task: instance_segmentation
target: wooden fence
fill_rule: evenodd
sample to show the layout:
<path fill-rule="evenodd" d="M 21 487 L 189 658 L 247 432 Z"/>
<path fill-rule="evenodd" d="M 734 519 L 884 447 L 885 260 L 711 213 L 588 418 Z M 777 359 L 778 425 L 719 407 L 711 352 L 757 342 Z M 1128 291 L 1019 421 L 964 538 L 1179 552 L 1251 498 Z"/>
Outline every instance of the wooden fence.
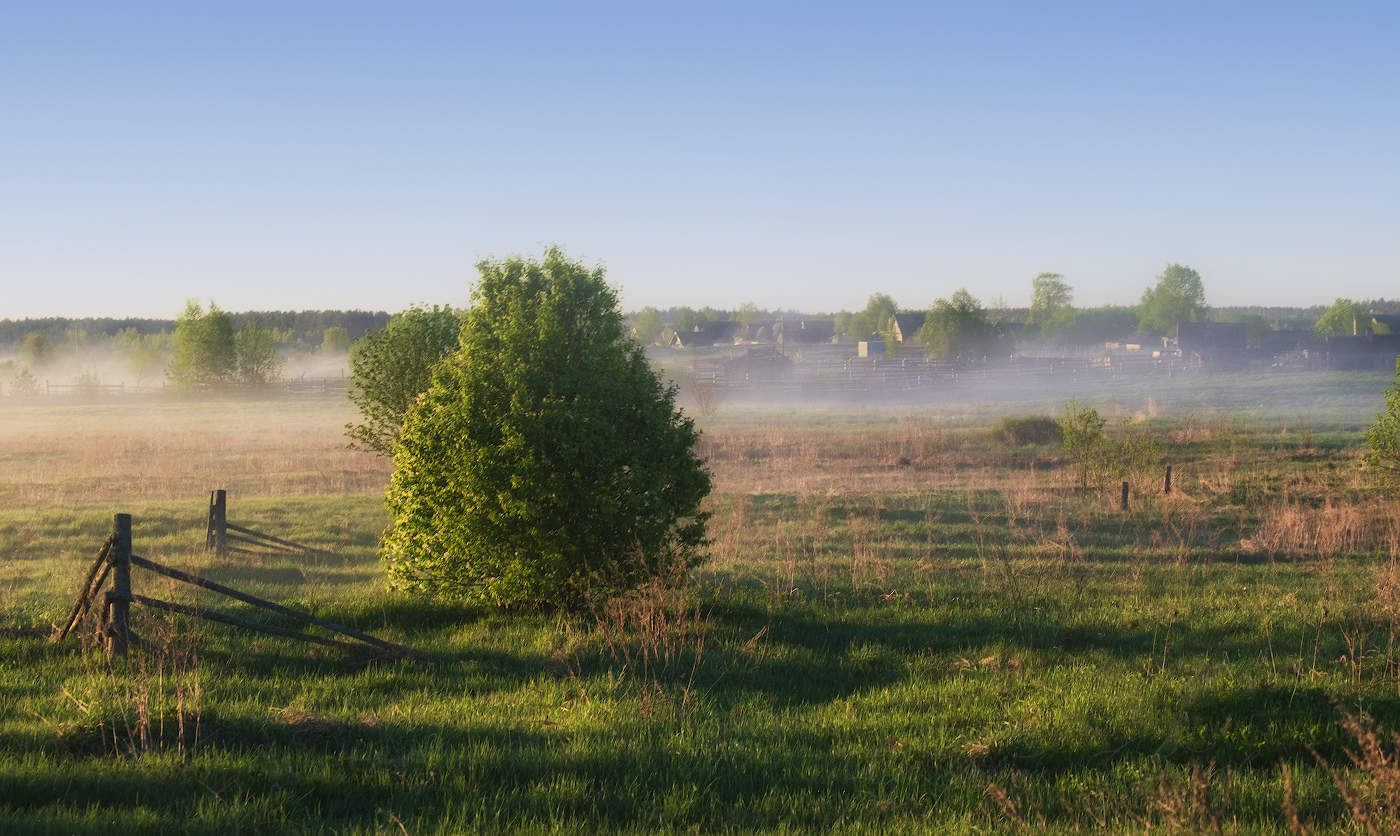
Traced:
<path fill-rule="evenodd" d="M 172 568 L 133 553 L 132 518 L 128 513 L 114 515 L 112 532 L 99 549 L 96 559 L 90 568 L 64 627 L 53 639 L 60 642 L 76 629 L 93 607 L 97 607 L 97 636 L 109 659 L 124 657 L 132 644 L 140 644 L 141 639 L 131 628 L 131 605 L 199 618 L 245 629 L 349 651 L 396 657 L 418 656 L 418 652 L 410 648 L 384 641 L 356 629 L 323 619 L 232 588 L 201 576 Z M 318 627 L 352 640 L 347 641 L 261 623 L 201 607 L 165 601 L 134 592 L 132 584 L 133 567 L 211 591 L 259 608 Z M 110 577 L 111 586 L 102 592 Z M 222 497 L 226 497 L 225 491 L 215 491 Z M 219 508 L 226 511 L 226 505 L 220 502 Z"/>

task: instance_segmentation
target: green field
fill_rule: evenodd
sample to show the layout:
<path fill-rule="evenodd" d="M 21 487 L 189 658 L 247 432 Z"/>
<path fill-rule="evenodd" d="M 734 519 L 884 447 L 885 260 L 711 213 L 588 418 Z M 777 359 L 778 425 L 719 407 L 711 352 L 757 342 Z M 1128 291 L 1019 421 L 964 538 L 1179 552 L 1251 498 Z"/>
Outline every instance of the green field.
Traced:
<path fill-rule="evenodd" d="M 1132 474 L 1131 510 L 1118 510 L 1117 480 L 1081 489 L 1058 446 L 1006 448 L 991 435 L 997 411 L 1061 413 L 1066 394 L 1045 389 L 893 409 L 722 408 L 703 419 L 702 451 L 714 476 L 711 559 L 680 589 L 662 583 L 584 614 L 502 613 L 390 593 L 376 551 L 389 463 L 343 447 L 349 408 L 337 402 L 195 403 L 147 401 L 0 407 L 0 833 L 227 832 L 723 831 L 946 832 L 1117 830 L 1206 832 L 1393 831 L 1400 821 L 1400 775 L 1388 729 L 1400 729 L 1400 506 L 1380 496 L 1359 466 L 1360 439 L 1388 375 L 1299 376 L 1207 378 L 1073 393 L 1153 435 L 1174 470 L 1175 492 L 1162 497 L 1160 463 Z M 426 660 L 378 661 L 174 617 L 136 617 L 146 648 L 110 667 L 87 637 L 49 644 L 116 512 L 134 515 L 135 552 L 426 651 Z M 315 557 L 210 557 L 202 550 L 208 490 L 228 487 L 232 520 L 328 551 Z M 260 616 L 138 572 L 136 591 Z"/>

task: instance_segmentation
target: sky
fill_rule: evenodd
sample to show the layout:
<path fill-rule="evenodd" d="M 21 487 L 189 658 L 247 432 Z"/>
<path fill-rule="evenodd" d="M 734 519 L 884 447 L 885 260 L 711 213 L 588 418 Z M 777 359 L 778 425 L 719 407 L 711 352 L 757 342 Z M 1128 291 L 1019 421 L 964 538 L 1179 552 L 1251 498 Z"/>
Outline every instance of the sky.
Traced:
<path fill-rule="evenodd" d="M 605 266 L 627 309 L 680 305 L 830 311 L 861 308 L 874 291 L 918 310 L 964 286 L 988 304 L 1025 305 L 1037 272 L 1063 273 L 1079 305 L 1132 304 L 1169 262 L 1199 270 L 1210 305 L 1310 305 L 1400 294 L 1400 4 L 1245 2 L 607 3 L 148 2 L 15 4 L 0 20 L 0 316 L 177 316 L 187 298 L 212 299 L 226 310 L 357 308 L 395 311 L 416 303 L 467 304 L 478 260 L 563 246 L 571 256 Z"/>

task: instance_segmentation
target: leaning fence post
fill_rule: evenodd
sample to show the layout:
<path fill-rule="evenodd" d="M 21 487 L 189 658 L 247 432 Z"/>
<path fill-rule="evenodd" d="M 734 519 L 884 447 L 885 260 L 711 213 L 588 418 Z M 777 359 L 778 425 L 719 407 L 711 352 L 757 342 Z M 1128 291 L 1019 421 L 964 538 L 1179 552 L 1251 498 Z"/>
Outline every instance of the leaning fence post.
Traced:
<path fill-rule="evenodd" d="M 1169 463 L 1166 467 L 1164 481 L 1164 495 L 1170 495 L 1172 488 L 1171 482 L 1172 478 L 1172 467 Z"/>
<path fill-rule="evenodd" d="M 125 657 L 128 648 L 129 632 L 129 607 L 132 599 L 130 569 L 130 559 L 132 551 L 131 516 L 127 514 L 115 514 L 113 522 L 113 544 L 107 559 L 112 568 L 113 585 L 106 598 L 110 613 L 107 641 L 107 658 Z"/>
<path fill-rule="evenodd" d="M 1121 501 L 1120 506 L 1122 511 L 1127 511 L 1129 507 L 1129 482 L 1123 481 L 1121 488 Z"/>
<path fill-rule="evenodd" d="M 221 557 L 225 555 L 227 547 L 227 499 L 225 490 L 221 489 L 211 492 L 206 543 L 206 551 L 214 551 L 216 555 Z"/>

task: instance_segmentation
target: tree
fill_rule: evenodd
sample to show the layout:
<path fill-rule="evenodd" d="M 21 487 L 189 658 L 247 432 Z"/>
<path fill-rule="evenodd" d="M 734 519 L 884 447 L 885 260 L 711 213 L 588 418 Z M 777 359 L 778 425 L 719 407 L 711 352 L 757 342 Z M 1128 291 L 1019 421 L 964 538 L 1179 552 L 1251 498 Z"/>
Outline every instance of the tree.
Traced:
<path fill-rule="evenodd" d="M 391 317 L 385 328 L 370 333 L 353 343 L 350 353 L 351 376 L 349 398 L 360 410 L 363 420 L 360 424 L 346 424 L 346 431 L 353 446 L 390 456 L 399 436 L 404 414 L 430 386 L 432 370 L 442 358 L 457 349 L 460 320 L 458 313 L 449 307 L 412 307 Z"/>
<path fill-rule="evenodd" d="M 1032 296 L 1028 320 L 1030 324 L 1043 326 L 1057 316 L 1070 309 L 1073 296 L 1073 290 L 1060 273 L 1042 272 L 1032 280 Z"/>
<path fill-rule="evenodd" d="M 35 398 L 40 394 L 40 388 L 37 380 L 28 368 L 21 368 L 10 382 L 10 393 L 13 397 L 22 398 Z"/>
<path fill-rule="evenodd" d="M 285 362 L 278 350 L 273 334 L 268 330 L 252 325 L 247 325 L 236 334 L 234 341 L 236 376 L 243 383 L 259 385 L 274 381 L 280 377 Z"/>
<path fill-rule="evenodd" d="M 114 335 L 112 342 L 115 347 L 126 352 L 128 369 L 135 375 L 138 384 L 169 365 L 171 351 L 172 335 L 167 332 L 148 334 L 142 334 L 135 328 L 125 328 Z"/>
<path fill-rule="evenodd" d="M 338 355 L 347 353 L 350 345 L 350 339 L 348 330 L 344 326 L 335 325 L 326 327 L 323 331 L 322 338 L 319 350 L 322 354 L 331 355 Z"/>
<path fill-rule="evenodd" d="M 745 330 L 745 336 L 754 338 L 762 323 L 762 313 L 754 302 L 747 302 L 740 306 L 733 318 L 742 324 Z"/>
<path fill-rule="evenodd" d="M 1346 298 L 1338 298 L 1318 319 L 1312 329 L 1318 336 L 1364 334 L 1368 332 L 1371 318 L 1362 304 Z"/>
<path fill-rule="evenodd" d="M 1396 379 L 1384 394 L 1384 410 L 1377 414 L 1375 423 L 1365 432 L 1365 439 L 1368 449 L 1364 460 L 1367 467 L 1374 470 L 1388 489 L 1393 492 L 1400 492 L 1400 360 L 1396 362 Z"/>
<path fill-rule="evenodd" d="M 1081 486 L 1086 488 L 1100 483 L 1112 472 L 1113 460 L 1113 447 L 1105 432 L 1106 421 L 1094 407 L 1080 404 L 1077 400 L 1072 400 L 1066 405 L 1064 417 L 1060 422 L 1062 445 L 1078 473 Z"/>
<path fill-rule="evenodd" d="M 864 340 L 875 334 L 882 334 L 890 330 L 890 323 L 898 309 L 892 297 L 882 293 L 875 293 L 869 297 L 865 309 L 853 315 L 848 326 L 848 333 L 857 340 Z"/>
<path fill-rule="evenodd" d="M 997 352 L 1000 335 L 988 318 L 979 301 L 965 289 L 960 289 L 946 299 L 938 299 L 928 314 L 918 336 L 928 356 L 941 361 L 966 361 L 976 363 Z"/>
<path fill-rule="evenodd" d="M 1131 333 L 1138 327 L 1138 313 L 1133 308 L 1125 306 L 1106 306 L 1089 309 L 1066 309 L 1042 325 L 1042 333 L 1057 343 L 1067 345 L 1090 345 L 1116 339 Z"/>
<path fill-rule="evenodd" d="M 1139 327 L 1145 331 L 1167 332 L 1172 330 L 1180 321 L 1196 321 L 1206 305 L 1202 279 L 1194 269 L 1178 264 L 1169 264 L 1158 278 L 1155 285 L 1145 290 L 1139 306 Z"/>
<path fill-rule="evenodd" d="M 551 247 L 539 261 L 520 258 L 479 262 L 480 280 L 462 326 L 461 349 L 438 366 L 427 394 L 408 412 L 396 453 L 388 500 L 393 519 L 382 546 L 395 585 L 499 606 L 575 606 L 697 562 L 705 543 L 706 513 L 699 509 L 711 482 L 695 451 L 696 429 L 675 405 L 676 389 L 659 381 L 641 347 L 627 337 L 614 292 L 606 283 L 602 268 L 588 269 Z"/>
<path fill-rule="evenodd" d="M 189 300 L 184 312 L 177 321 L 174 338 L 175 343 L 168 375 L 173 383 L 182 387 L 209 386 L 228 381 L 236 371 L 237 361 L 234 330 L 230 317 L 212 302 L 206 312 L 195 300 Z"/>
<path fill-rule="evenodd" d="M 636 315 L 633 327 L 633 333 L 638 342 L 643 345 L 650 345 L 656 342 L 664 327 L 664 323 L 659 311 L 653 307 L 644 307 Z"/>
<path fill-rule="evenodd" d="M 839 336 L 846 336 L 851 333 L 854 314 L 848 311 L 843 310 L 836 313 L 833 321 L 834 329 L 834 333 Z"/>
<path fill-rule="evenodd" d="M 48 337 L 40 332 L 32 332 L 27 334 L 19 349 L 19 355 L 23 361 L 32 367 L 39 368 L 45 365 L 52 357 L 54 353 L 54 347 Z"/>
<path fill-rule="evenodd" d="M 675 330 L 682 333 L 694 331 L 695 326 L 707 324 L 709 320 L 705 313 L 696 311 L 688 307 L 681 307 L 676 310 L 675 317 Z"/>
<path fill-rule="evenodd" d="M 1214 309 L 1211 314 L 1213 321 L 1223 323 L 1235 323 L 1244 324 L 1246 331 L 1246 338 L 1249 345 L 1257 346 L 1263 334 L 1273 330 L 1271 321 L 1262 314 L 1254 311 L 1234 309 Z"/>

